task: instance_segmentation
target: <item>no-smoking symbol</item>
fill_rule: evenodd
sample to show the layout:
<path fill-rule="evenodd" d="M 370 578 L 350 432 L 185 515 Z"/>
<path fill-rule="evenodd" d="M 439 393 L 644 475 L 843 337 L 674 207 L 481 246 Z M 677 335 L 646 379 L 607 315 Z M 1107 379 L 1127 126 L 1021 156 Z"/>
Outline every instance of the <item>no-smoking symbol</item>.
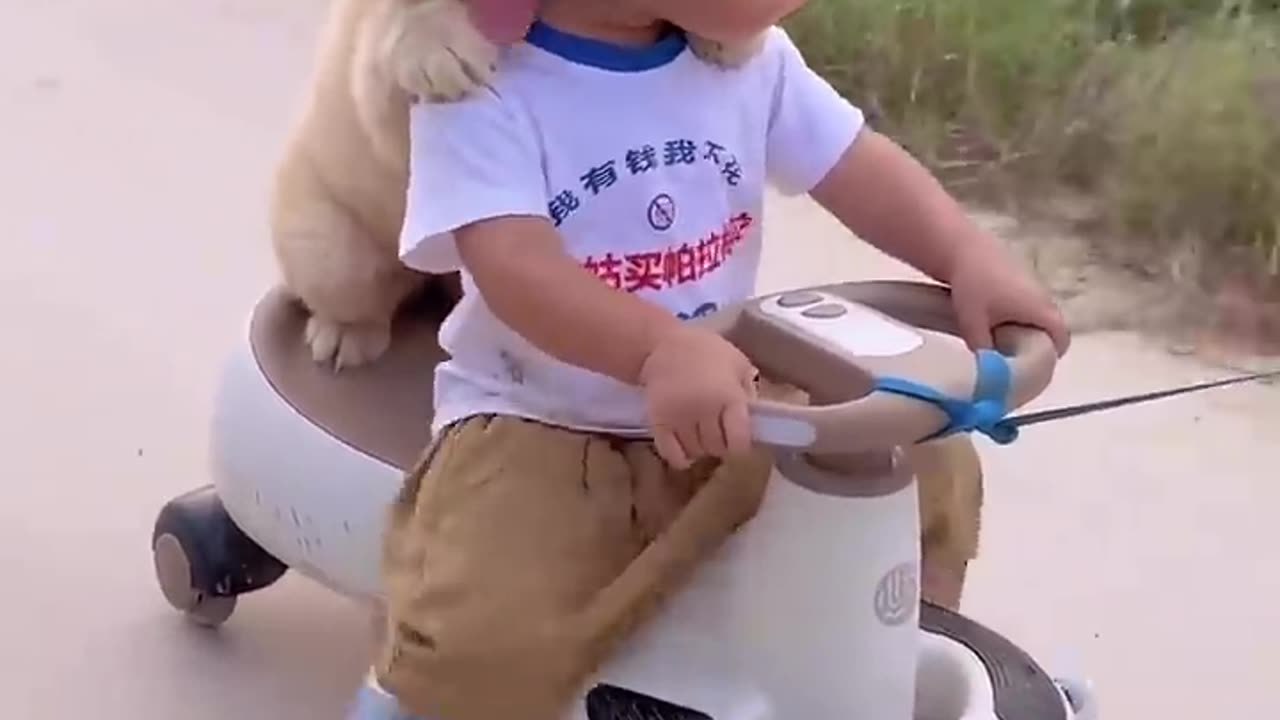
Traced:
<path fill-rule="evenodd" d="M 652 228 L 659 231 L 666 231 L 674 224 L 676 212 L 674 200 L 667 194 L 663 193 L 656 196 L 650 203 L 648 207 L 648 221 Z"/>

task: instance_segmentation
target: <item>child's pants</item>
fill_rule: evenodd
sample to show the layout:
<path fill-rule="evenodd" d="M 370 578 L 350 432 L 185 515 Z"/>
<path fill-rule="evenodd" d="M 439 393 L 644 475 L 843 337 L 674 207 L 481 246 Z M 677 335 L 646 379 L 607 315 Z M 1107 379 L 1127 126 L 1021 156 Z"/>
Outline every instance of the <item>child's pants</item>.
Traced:
<path fill-rule="evenodd" d="M 724 463 L 705 461 L 682 473 L 667 467 L 647 440 L 629 440 L 562 429 L 511 417 L 485 415 L 448 428 L 407 477 L 405 488 L 392 509 L 384 554 L 387 628 L 375 672 L 379 684 L 397 697 L 404 711 L 421 717 L 448 720 L 557 720 L 585 679 L 671 589 L 756 512 L 772 467 L 771 456 L 764 450 Z M 963 568 L 976 551 L 980 479 L 967 437 L 913 448 L 912 461 L 920 473 L 926 563 L 931 554 Z"/>

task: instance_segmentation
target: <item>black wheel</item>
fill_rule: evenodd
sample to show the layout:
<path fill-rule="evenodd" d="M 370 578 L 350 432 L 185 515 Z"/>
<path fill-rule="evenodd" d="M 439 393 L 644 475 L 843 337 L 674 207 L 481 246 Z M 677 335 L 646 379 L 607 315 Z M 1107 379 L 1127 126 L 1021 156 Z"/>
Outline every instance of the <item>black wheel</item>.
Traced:
<path fill-rule="evenodd" d="M 951 639 L 965 646 L 976 655 L 986 668 L 995 692 L 995 708 L 998 717 L 1020 720 L 1070 720 L 1056 683 L 1031 657 L 1002 636 L 972 620 L 939 606 L 924 601 L 921 605 L 920 625 L 922 629 Z"/>
<path fill-rule="evenodd" d="M 155 570 L 162 594 L 172 606 L 182 612 L 195 624 L 211 628 L 219 626 L 229 619 L 237 603 L 236 597 L 212 595 L 196 586 L 191 558 L 179 537 L 169 533 L 162 533 L 153 543 L 153 553 Z"/>
<path fill-rule="evenodd" d="M 209 485 L 171 500 L 159 513 L 152 536 L 154 566 L 161 591 L 168 602 L 195 623 L 207 627 L 218 627 L 231 617 L 239 596 L 271 585 L 285 573 L 287 567 L 247 537 L 230 518 L 213 488 Z"/>

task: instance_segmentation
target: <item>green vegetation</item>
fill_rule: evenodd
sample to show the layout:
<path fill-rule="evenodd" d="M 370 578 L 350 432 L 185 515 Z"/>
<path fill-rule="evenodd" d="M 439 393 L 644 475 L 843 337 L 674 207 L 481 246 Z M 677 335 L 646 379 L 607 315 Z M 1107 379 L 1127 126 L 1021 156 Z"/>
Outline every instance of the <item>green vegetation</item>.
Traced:
<path fill-rule="evenodd" d="M 1071 188 L 1091 198 L 1097 227 L 1155 259 L 1191 244 L 1207 261 L 1200 270 L 1248 267 L 1280 287 L 1280 0 L 814 0 L 788 22 L 788 29 L 816 68 L 956 189 L 1018 201 L 1029 208 L 1058 189 Z"/>

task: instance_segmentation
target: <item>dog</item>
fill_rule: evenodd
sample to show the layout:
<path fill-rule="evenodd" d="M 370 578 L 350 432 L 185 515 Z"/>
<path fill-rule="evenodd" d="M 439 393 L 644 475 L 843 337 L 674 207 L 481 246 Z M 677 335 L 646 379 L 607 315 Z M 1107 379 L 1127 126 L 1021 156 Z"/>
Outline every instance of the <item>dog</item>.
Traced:
<path fill-rule="evenodd" d="M 411 103 L 459 101 L 492 79 L 503 42 L 515 42 L 523 33 L 495 40 L 483 33 L 467 4 L 487 0 L 333 0 L 300 112 L 290 132 L 272 178 L 268 215 L 272 245 L 283 285 L 310 313 L 304 337 L 314 361 L 340 371 L 374 362 L 390 347 L 392 320 L 405 300 L 434 285 L 455 302 L 462 293 L 457 275 L 427 276 L 405 267 L 398 259 L 398 239 L 405 208 L 409 152 L 408 116 Z M 736 67 L 754 56 L 762 44 L 762 37 L 733 46 L 691 36 L 691 49 L 702 59 L 720 67 Z M 533 22 L 536 0 L 506 0 L 499 12 L 522 12 L 525 29 Z"/>

